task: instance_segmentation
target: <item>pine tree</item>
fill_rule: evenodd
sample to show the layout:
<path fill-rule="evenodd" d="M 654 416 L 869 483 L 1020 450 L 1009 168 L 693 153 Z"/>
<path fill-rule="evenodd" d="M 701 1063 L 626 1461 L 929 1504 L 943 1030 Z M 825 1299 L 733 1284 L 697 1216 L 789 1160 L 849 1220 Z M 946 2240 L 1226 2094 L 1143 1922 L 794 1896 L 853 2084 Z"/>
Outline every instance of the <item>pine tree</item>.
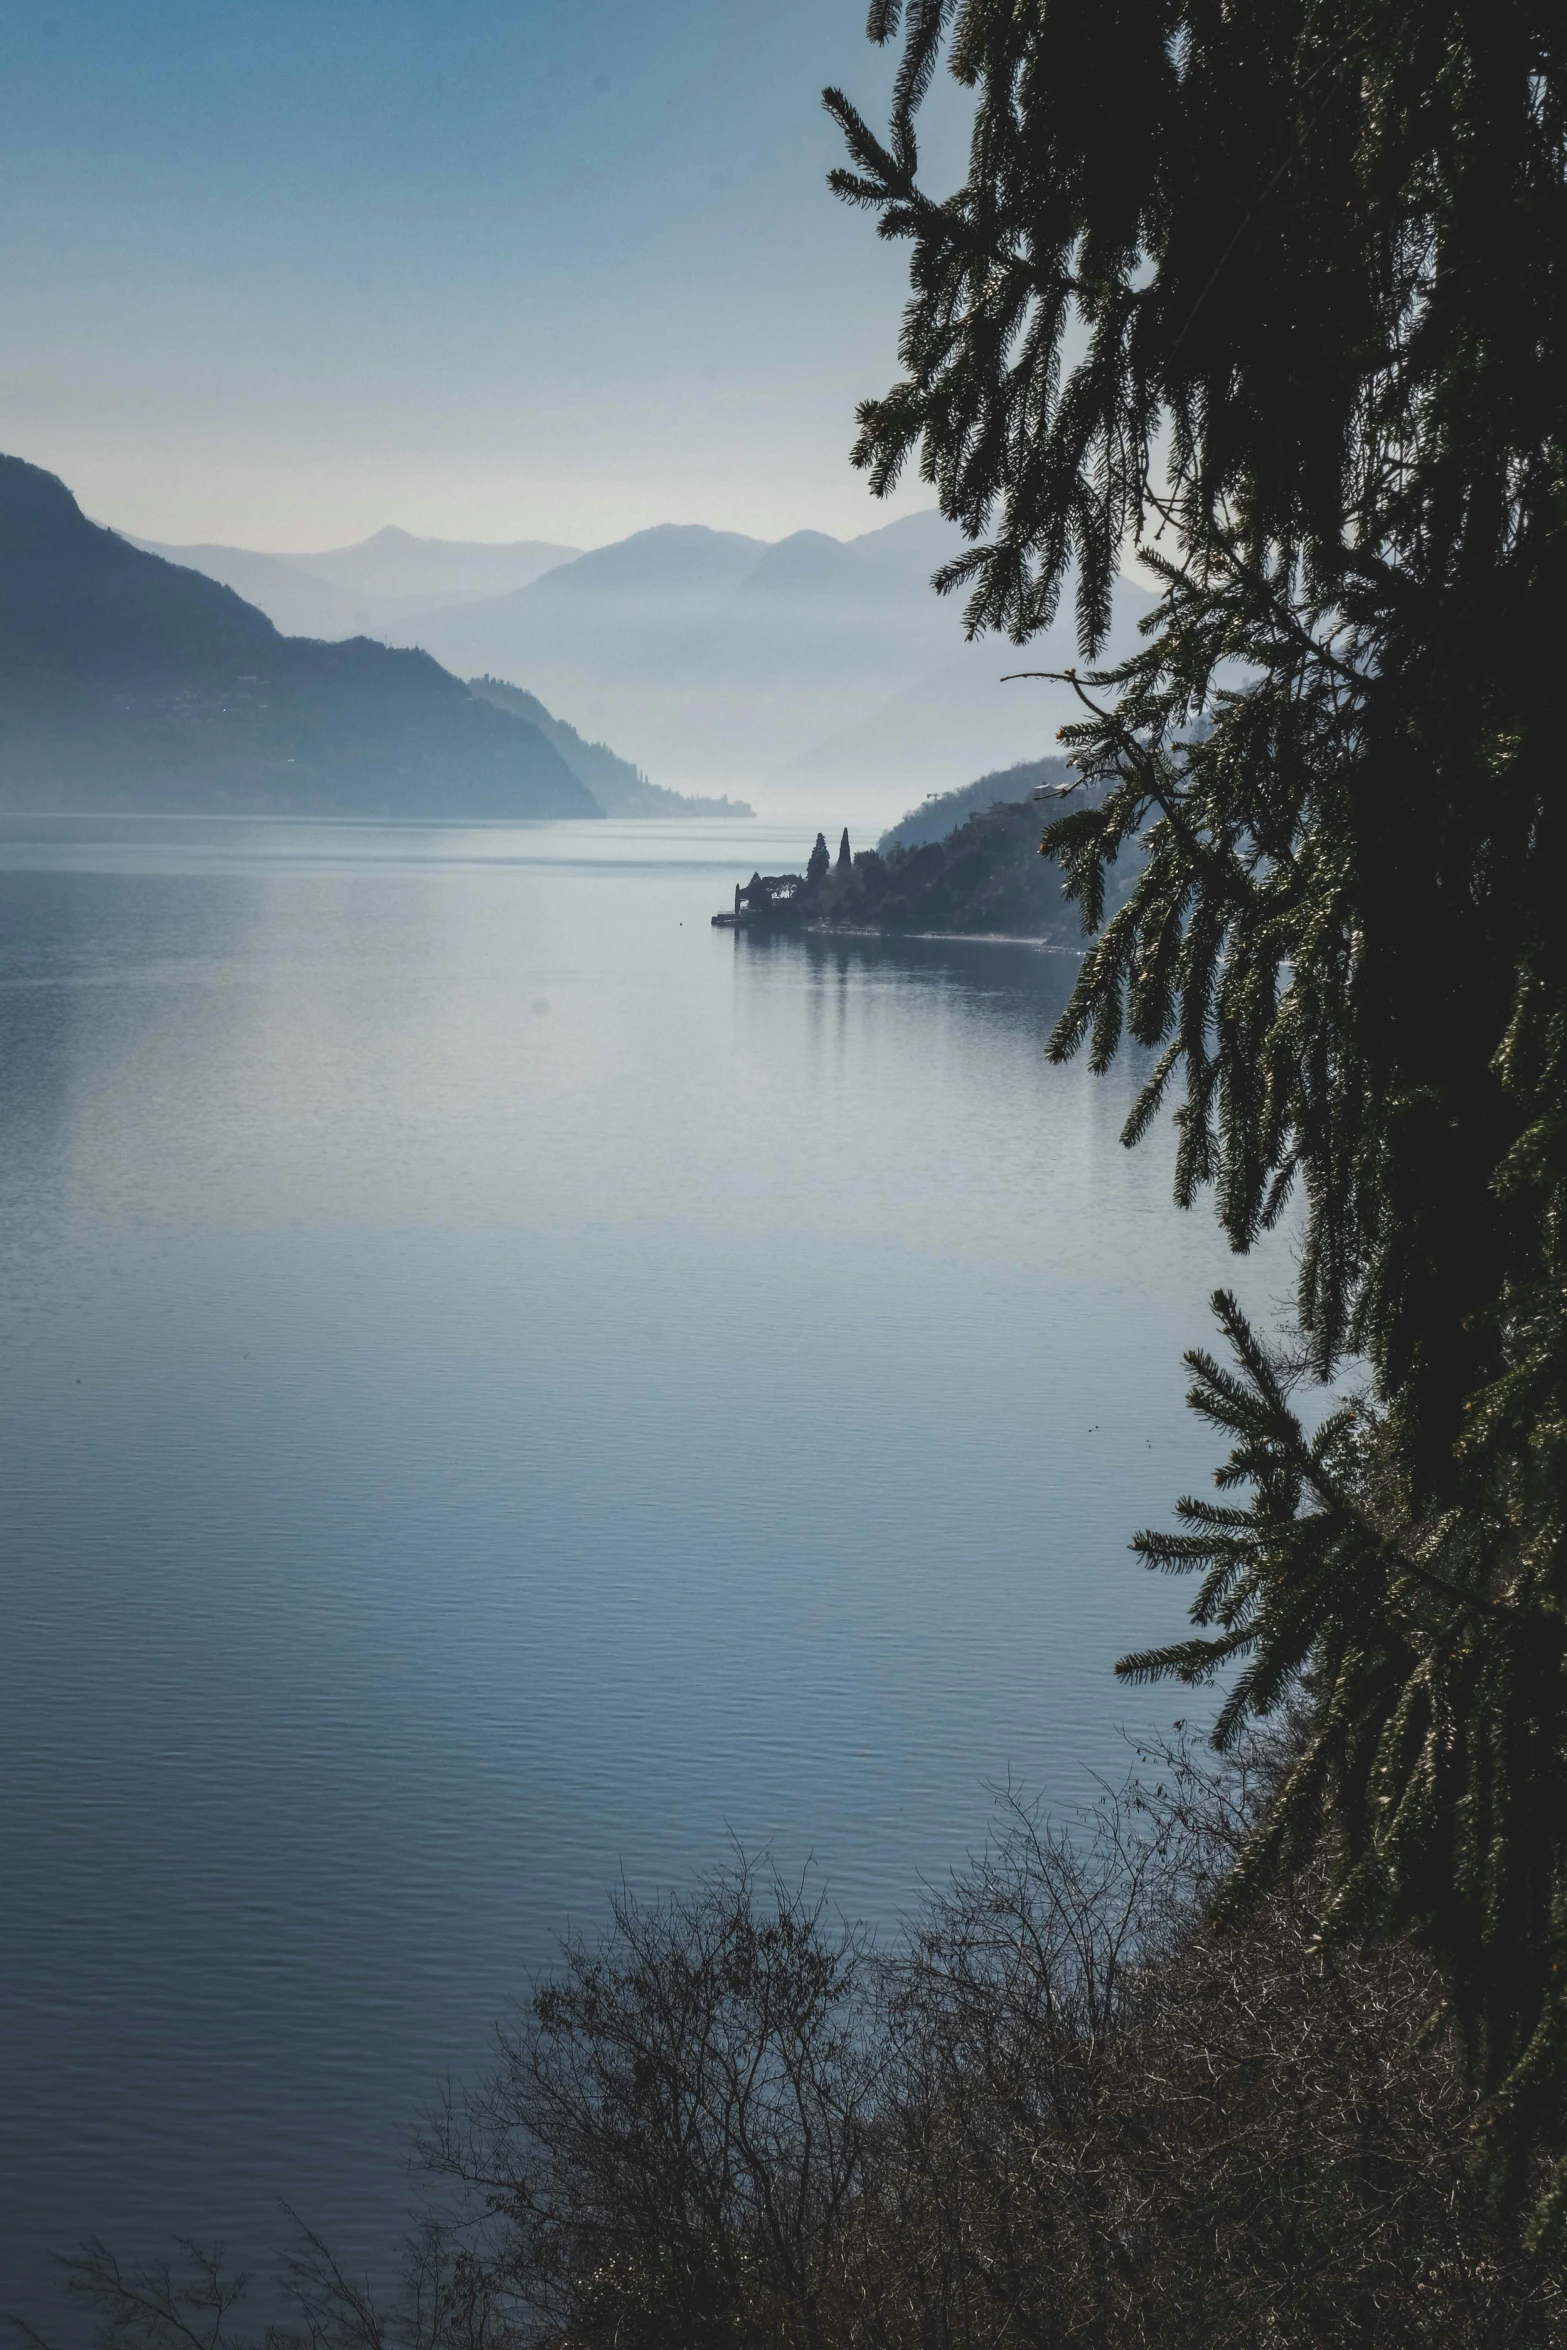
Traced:
<path fill-rule="evenodd" d="M 1220 1736 L 1308 1689 L 1305 1750 L 1235 1890 L 1326 1851 L 1339 1921 L 1411 1930 L 1439 1959 L 1483 2085 L 1500 2170 L 1567 2143 L 1567 848 L 1555 672 L 1567 611 L 1567 19 L 1556 0 L 1497 0 L 1482 13 L 1441 0 L 1038 0 L 875 0 L 871 37 L 903 44 L 888 136 L 828 91 L 852 158 L 833 185 L 913 249 L 899 384 L 862 407 L 855 456 L 880 494 L 914 461 L 972 543 L 936 584 L 967 591 L 967 629 L 1036 635 L 1072 582 L 1082 661 L 1103 647 L 1122 548 L 1135 536 L 1162 589 L 1137 654 L 1112 670 L 1066 670 L 1083 715 L 1065 735 L 1081 780 L 1105 789 L 1046 833 L 1094 940 L 1051 1052 L 1108 1065 L 1126 1034 L 1159 1054 L 1125 1132 L 1134 1143 L 1173 1096 L 1183 1204 L 1208 1185 L 1237 1250 L 1304 1198 L 1298 1318 L 1311 1370 L 1325 1381 L 1352 1352 L 1371 1363 L 1377 1404 L 1306 1439 L 1277 1363 L 1221 1297 L 1235 1369 L 1194 1356 L 1196 1406 L 1235 1440 L 1221 1485 L 1251 1488 L 1247 1504 L 1184 1504 L 1186 1533 L 1142 1538 L 1151 1565 L 1203 1571 L 1197 1640 L 1127 1661 L 1130 1672 L 1200 1678 L 1233 1663 Z M 968 177 L 940 202 L 920 185 L 917 113 L 942 59 L 974 99 Z M 1105 869 L 1126 842 L 1143 843 L 1141 880 L 1106 922 Z M 1567 2207 L 1567 2165 L 1540 2205 L 1545 2228 Z"/>
<path fill-rule="evenodd" d="M 830 870 L 831 858 L 823 833 L 819 832 L 807 863 L 806 876 L 808 886 L 815 890 L 825 880 Z"/>

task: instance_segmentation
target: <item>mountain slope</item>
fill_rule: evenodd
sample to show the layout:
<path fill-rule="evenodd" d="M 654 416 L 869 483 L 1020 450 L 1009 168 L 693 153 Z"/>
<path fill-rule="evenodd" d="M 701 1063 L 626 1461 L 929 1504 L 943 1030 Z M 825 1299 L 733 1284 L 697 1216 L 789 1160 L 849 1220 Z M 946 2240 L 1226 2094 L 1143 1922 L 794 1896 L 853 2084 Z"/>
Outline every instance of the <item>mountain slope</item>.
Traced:
<path fill-rule="evenodd" d="M 939 568 L 962 552 L 966 543 L 959 528 L 933 507 L 852 538 L 847 545 L 857 557 L 892 569 L 926 587 Z"/>
<path fill-rule="evenodd" d="M 281 633 L 335 640 L 365 632 L 373 616 L 368 612 L 355 615 L 349 598 L 337 588 L 297 567 L 290 558 L 213 544 L 177 546 L 132 537 L 126 543 L 179 567 L 193 570 L 231 589 L 264 614 Z M 394 615 L 374 615 L 389 622 Z"/>
<path fill-rule="evenodd" d="M 952 829 L 909 845 L 893 837 L 836 865 L 776 914 L 764 914 L 762 920 L 859 931 L 976 935 L 1038 940 L 1057 948 L 1082 952 L 1084 939 L 1079 908 L 1067 898 L 1060 866 L 1039 854 L 1044 828 L 1062 810 L 1059 800 L 1036 805 L 1028 795 L 999 799 L 975 809 Z M 1106 875 L 1106 907 L 1112 913 L 1126 900 L 1141 865 L 1140 849 L 1125 849 Z M 1048 780 L 1059 781 L 1064 762 L 1041 762 L 1057 772 Z M 977 790 L 1007 779 L 981 778 Z M 1084 787 L 1095 801 L 1104 787 Z"/>
<path fill-rule="evenodd" d="M 592 742 L 633 741 L 645 766 L 682 794 L 767 796 L 774 805 L 827 803 L 877 828 L 914 798 L 1051 751 L 1059 724 L 1080 713 L 1067 686 L 1000 683 L 1012 668 L 1063 668 L 1077 659 L 1070 608 L 1025 656 L 997 639 L 964 642 L 961 593 L 938 598 L 929 578 L 963 548 L 961 532 L 932 509 L 843 540 L 805 529 L 774 543 L 692 525 L 663 525 L 559 563 L 523 585 L 453 601 L 445 583 L 474 577 L 469 558 L 521 559 L 522 550 L 462 548 L 383 530 L 361 547 L 287 562 L 316 568 L 297 577 L 296 595 L 361 595 L 423 577 L 431 587 L 419 609 L 357 623 L 392 643 L 420 647 L 462 677 L 495 679 L 570 715 L 581 736 L 552 737 L 568 766 L 631 813 L 613 769 L 586 774 Z M 1108 655 L 1130 651 L 1148 595 L 1123 581 Z M 231 582 L 275 612 L 278 581 L 230 568 Z M 207 567 L 225 551 L 199 550 Z"/>
<path fill-rule="evenodd" d="M 1069 780 L 1072 772 L 1065 758 L 1051 756 L 1023 762 L 981 776 L 972 783 L 952 791 L 932 795 L 884 833 L 876 845 L 883 857 L 895 849 L 911 849 L 944 840 L 971 816 L 995 805 L 1029 803 L 1036 788 L 1046 784 L 1059 785 Z"/>
<path fill-rule="evenodd" d="M 745 890 L 737 894 L 735 915 L 742 927 L 837 929 L 858 932 L 949 934 L 1029 939 L 1081 952 L 1083 934 L 1078 909 L 1067 900 L 1058 866 L 1038 853 L 1047 809 L 1009 799 L 980 809 L 943 837 L 913 846 L 863 851 L 833 863 L 789 897 L 758 906 Z M 1108 895 L 1113 908 L 1130 883 L 1128 874 L 1111 873 Z"/>
<path fill-rule="evenodd" d="M 586 741 L 572 726 L 554 717 L 533 694 L 494 678 L 482 676 L 468 680 L 471 693 L 529 720 L 551 742 L 606 815 L 634 817 L 750 817 L 755 813 L 745 802 L 680 795 L 650 782 L 640 770 L 601 743 Z"/>
<path fill-rule="evenodd" d="M 975 812 L 946 837 L 911 848 L 895 847 L 887 857 L 874 851 L 857 857 L 822 919 L 850 928 L 871 927 L 889 931 L 940 932 L 1038 938 L 1063 947 L 1081 948 L 1082 928 L 1078 910 L 1065 899 L 1059 867 L 1038 854 L 1046 811 L 1026 802 L 1003 801 Z"/>
<path fill-rule="evenodd" d="M 927 931 L 1043 938 L 1064 946 L 1081 946 L 1082 932 L 1078 911 L 1065 900 L 1059 867 L 1038 855 L 1044 812 L 1027 802 L 1005 801 L 976 812 L 942 839 L 911 848 L 894 848 L 888 857 L 873 853 L 855 860 L 852 879 L 828 918 L 851 928 L 863 924 L 891 931 Z"/>
<path fill-rule="evenodd" d="M 597 815 L 591 796 L 536 728 L 477 699 L 428 657 L 361 639 L 336 644 L 281 636 L 263 614 L 201 573 L 166 563 L 87 521 L 63 483 L 20 459 L 0 456 L 0 802 L 15 807 L 215 808 L 319 813 L 514 816 Z"/>

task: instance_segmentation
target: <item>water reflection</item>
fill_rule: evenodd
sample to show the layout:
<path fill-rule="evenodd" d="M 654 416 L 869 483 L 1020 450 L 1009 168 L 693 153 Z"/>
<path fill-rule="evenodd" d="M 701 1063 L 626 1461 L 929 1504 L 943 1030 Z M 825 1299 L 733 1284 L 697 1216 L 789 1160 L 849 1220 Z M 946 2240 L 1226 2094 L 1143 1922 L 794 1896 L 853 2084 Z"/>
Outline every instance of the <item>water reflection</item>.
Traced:
<path fill-rule="evenodd" d="M 685 1875 L 733 1832 L 822 1867 L 843 1904 L 887 1921 L 983 1830 L 986 1777 L 1070 1792 L 1119 1762 L 1118 1722 L 1165 1718 L 1169 1700 L 1113 1688 L 1113 1655 L 1175 1629 L 1181 1595 L 1137 1572 L 1125 1537 L 1206 1466 L 1181 1407 L 1180 1356 L 1226 1263 L 1207 1221 L 1169 1210 L 1167 1156 L 1119 1149 L 1127 1081 L 1048 1067 L 1042 1044 L 1076 964 L 1017 948 L 806 938 L 735 941 L 706 922 L 756 835 L 656 842 L 608 825 L 430 843 L 371 827 L 361 854 L 306 827 L 180 841 L 111 829 L 0 840 L 0 1230 L 8 1553 L 0 1659 L 0 2002 L 0 2268 L 21 2303 L 43 2286 L 45 2247 L 89 2230 L 143 2245 L 183 2228 L 254 2246 L 284 2192 L 359 2259 L 386 2242 L 404 2198 L 398 2131 L 442 2072 L 475 2061 L 498 2009 L 621 1870 L 644 1887 Z M 1247 1293 L 1265 1303 L 1283 1268 L 1263 1262 Z"/>

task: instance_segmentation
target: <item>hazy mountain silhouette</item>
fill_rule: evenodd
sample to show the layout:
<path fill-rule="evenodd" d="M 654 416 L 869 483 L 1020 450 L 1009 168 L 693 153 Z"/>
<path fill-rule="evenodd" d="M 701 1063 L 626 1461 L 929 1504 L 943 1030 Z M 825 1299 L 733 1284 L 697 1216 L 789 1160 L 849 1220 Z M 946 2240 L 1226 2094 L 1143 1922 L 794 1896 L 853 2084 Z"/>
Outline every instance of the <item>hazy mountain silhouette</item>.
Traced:
<path fill-rule="evenodd" d="M 355 618 L 348 598 L 341 590 L 297 568 L 288 558 L 219 545 L 174 546 L 131 538 L 127 543 L 146 553 L 197 572 L 228 587 L 263 613 L 283 634 L 338 639 L 368 632 L 373 619 L 376 630 L 391 624 L 398 615 L 381 607 Z"/>
<path fill-rule="evenodd" d="M 846 542 L 856 556 L 894 570 L 926 589 L 933 574 L 964 548 L 961 532 L 933 507 L 862 534 Z"/>
<path fill-rule="evenodd" d="M 229 809 L 467 817 L 598 815 L 590 794 L 535 726 L 476 697 L 428 657 L 361 638 L 334 644 L 280 635 L 265 615 L 200 572 L 171 564 L 90 523 L 59 480 L 17 458 L 0 457 L 0 800 L 13 807 Z"/>
<path fill-rule="evenodd" d="M 347 592 L 399 599 L 485 596 L 513 591 L 581 555 L 578 548 L 543 541 L 473 542 L 419 537 L 389 525 L 363 541 L 322 553 L 289 555 L 286 561 Z"/>
<path fill-rule="evenodd" d="M 571 725 L 554 717 L 534 695 L 490 676 L 469 679 L 469 691 L 529 720 L 550 741 L 607 816 L 750 818 L 755 812 L 743 801 L 682 795 L 653 784 L 640 770 L 602 743 L 586 741 Z"/>
<path fill-rule="evenodd" d="M 496 679 L 569 713 L 584 735 L 633 743 L 649 770 L 685 793 L 754 793 L 885 814 L 887 806 L 1053 750 L 1056 727 L 1076 713 L 1069 688 L 1000 683 L 1012 668 L 1064 667 L 1078 658 L 1069 618 L 1020 655 L 1003 641 L 964 642 L 960 596 L 937 597 L 930 576 L 964 547 L 957 528 L 929 509 L 844 541 L 807 529 L 775 543 L 692 525 L 661 525 L 497 586 L 483 582 L 470 558 L 522 564 L 568 554 L 533 543 L 475 549 L 384 530 L 359 546 L 316 557 L 275 557 L 207 547 L 182 553 L 292 626 L 339 636 L 351 625 L 396 644 L 421 647 L 462 676 Z M 1123 582 L 1111 651 L 1129 650 L 1149 597 Z M 386 600 L 418 578 L 430 585 L 411 605 Z M 359 599 L 353 624 L 323 598 Z"/>
<path fill-rule="evenodd" d="M 878 562 L 868 564 L 853 547 L 814 530 L 801 530 L 765 548 L 741 582 L 741 594 L 826 603 L 844 599 L 861 599 L 874 610 L 889 611 L 902 602 L 907 584 L 900 570 Z"/>
<path fill-rule="evenodd" d="M 960 600 L 937 597 L 929 575 L 963 546 L 958 532 L 934 513 L 910 517 L 848 543 L 808 530 L 771 544 L 692 526 L 664 526 L 594 551 L 510 594 L 422 612 L 389 630 L 392 640 L 421 646 L 466 675 L 480 670 L 527 688 L 597 733 L 634 741 L 650 768 L 671 782 L 815 800 L 827 792 L 844 807 L 961 783 L 977 770 L 1047 753 L 1071 702 L 1068 690 L 999 684 L 1024 659 L 1002 642 L 964 643 Z M 1028 667 L 1064 666 L 1077 658 L 1069 621 L 1029 650 Z M 1114 644 L 1127 646 L 1147 595 L 1125 586 Z"/>
<path fill-rule="evenodd" d="M 259 607 L 284 633 L 336 638 L 365 633 L 380 635 L 409 614 L 446 602 L 512 592 L 578 555 L 574 548 L 534 540 L 500 543 L 422 539 L 390 525 L 360 543 L 318 553 L 271 554 L 216 544 L 181 546 L 134 538 L 130 544 L 221 581 Z"/>
<path fill-rule="evenodd" d="M 703 600 L 736 587 L 769 547 L 765 541 L 694 525 L 665 524 L 653 527 L 579 556 L 574 562 L 545 575 L 530 591 L 542 606 L 571 606 L 585 598 L 652 593 Z"/>
<path fill-rule="evenodd" d="M 1054 753 L 1057 728 L 1083 713 L 1067 685 L 1001 681 L 1015 669 L 1063 668 L 1079 660 L 1069 615 L 1023 652 L 994 637 L 946 648 L 945 659 L 932 659 L 923 674 L 845 728 L 826 735 L 777 767 L 768 779 L 772 787 L 800 798 L 863 792 L 884 808 L 917 792 L 951 788 L 983 762 L 996 769 Z M 1135 622 L 1152 600 L 1128 581 L 1122 584 L 1111 648 L 1117 655 L 1135 642 Z"/>
<path fill-rule="evenodd" d="M 526 687 L 598 734 L 634 740 L 652 770 L 685 787 L 698 783 L 728 790 L 765 776 L 821 735 L 858 720 L 919 671 L 938 646 L 950 652 L 956 619 L 914 580 L 820 533 L 801 532 L 775 545 L 698 526 L 668 525 L 591 552 L 512 594 L 419 614 L 388 632 L 395 641 L 422 646 L 466 674 L 485 671 Z"/>

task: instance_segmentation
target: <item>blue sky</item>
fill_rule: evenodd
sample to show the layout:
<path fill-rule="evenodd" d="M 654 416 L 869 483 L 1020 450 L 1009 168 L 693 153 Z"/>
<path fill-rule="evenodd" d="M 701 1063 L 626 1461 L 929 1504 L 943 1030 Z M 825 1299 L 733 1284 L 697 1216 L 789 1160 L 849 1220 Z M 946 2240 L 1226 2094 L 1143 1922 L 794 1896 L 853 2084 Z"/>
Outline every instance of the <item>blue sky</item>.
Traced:
<path fill-rule="evenodd" d="M 91 513 L 146 536 L 288 548 L 337 544 L 389 521 L 432 535 L 598 542 L 662 519 L 698 521 L 773 536 L 806 525 L 846 534 L 931 501 L 917 483 L 878 508 L 846 463 L 855 400 L 892 380 L 906 259 L 823 187 L 838 145 L 818 92 L 838 80 L 878 110 L 891 65 L 865 42 L 861 0 L 11 0 L 0 24 L 0 140 L 6 325 L 0 346 L 0 445 L 64 474 Z M 939 173 L 955 161 L 957 113 L 948 107 Z"/>

